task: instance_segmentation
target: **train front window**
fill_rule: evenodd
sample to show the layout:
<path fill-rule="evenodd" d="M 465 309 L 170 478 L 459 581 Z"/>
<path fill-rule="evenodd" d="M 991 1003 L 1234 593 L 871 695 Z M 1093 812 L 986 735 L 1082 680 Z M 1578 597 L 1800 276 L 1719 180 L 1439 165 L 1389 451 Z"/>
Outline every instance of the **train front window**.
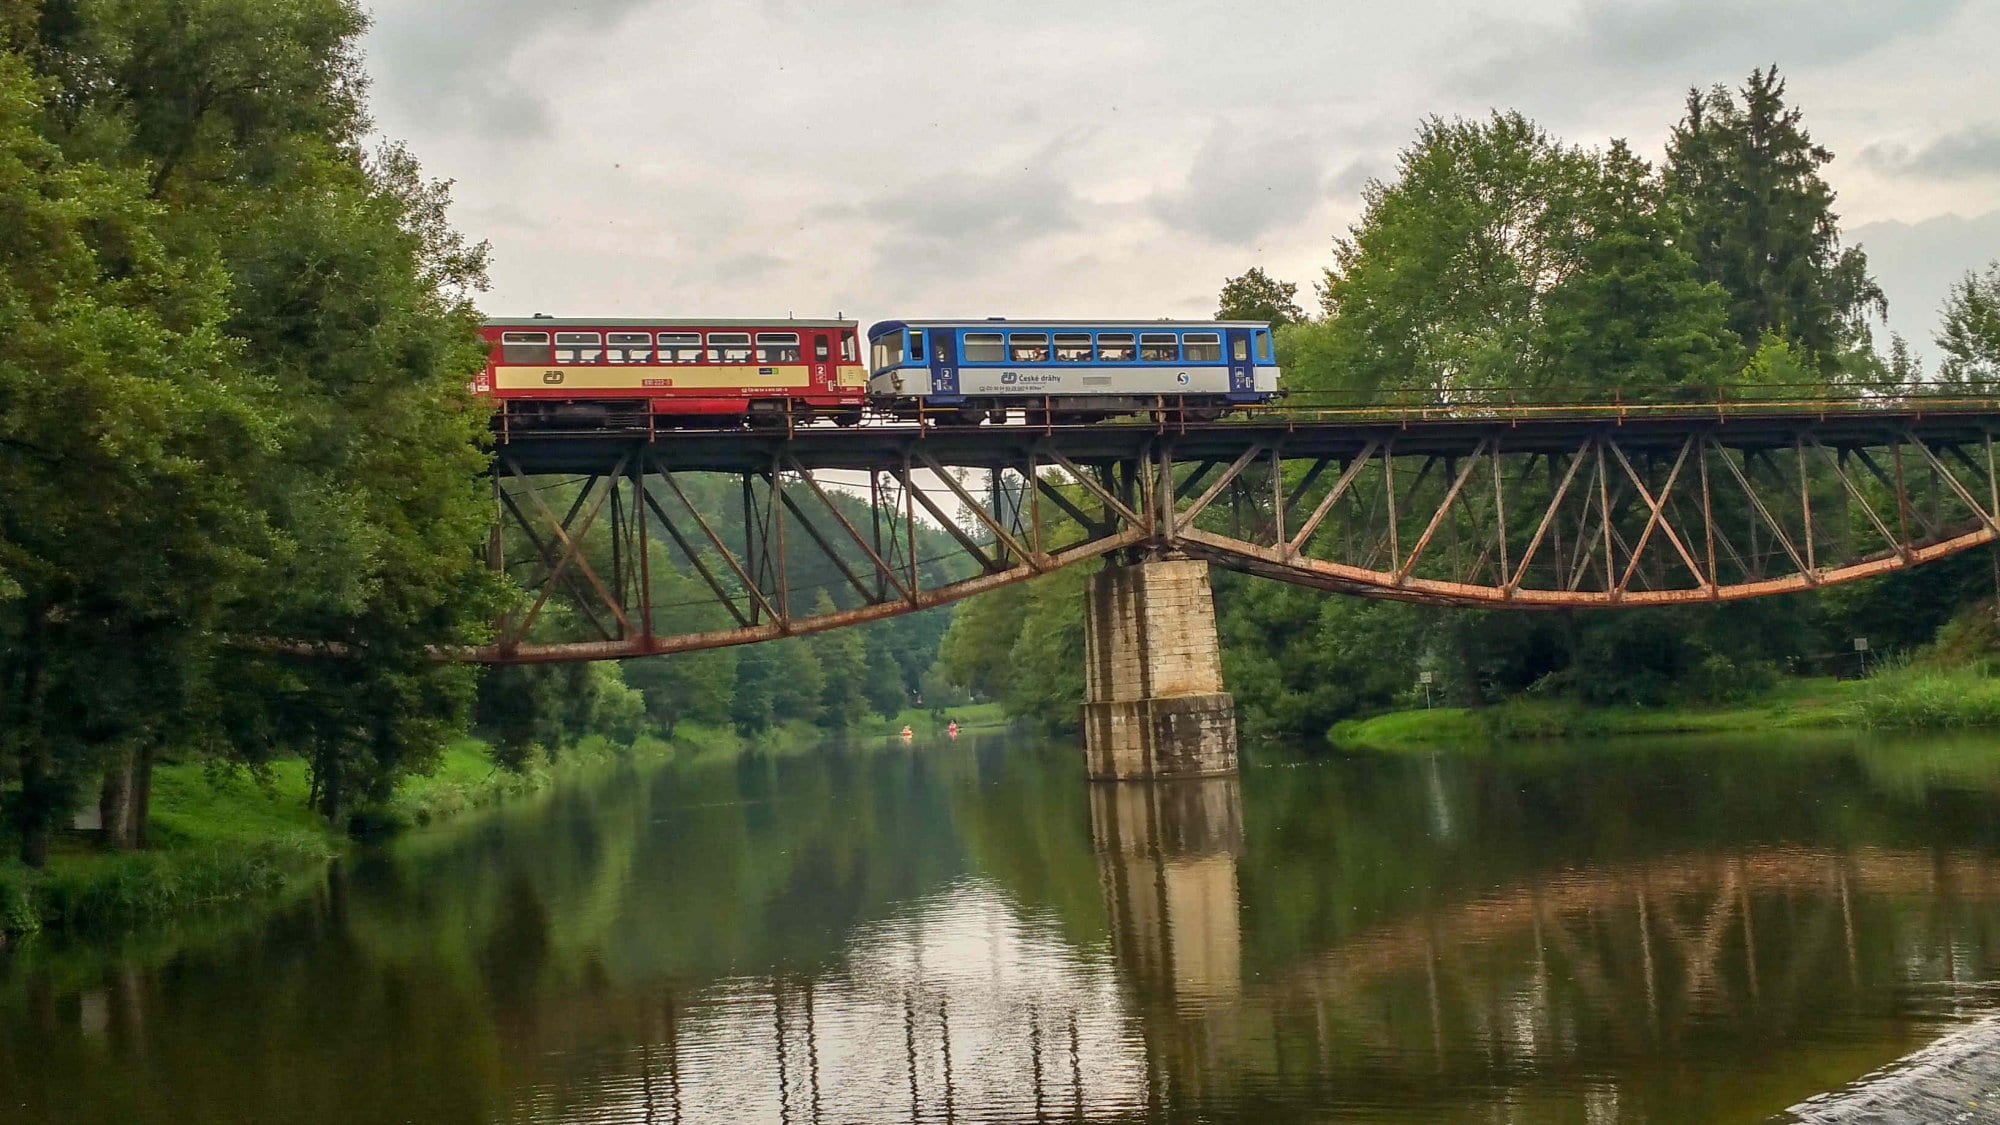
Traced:
<path fill-rule="evenodd" d="M 841 338 L 841 353 L 843 362 L 852 364 L 858 362 L 858 348 L 856 337 L 851 333 L 842 333 Z"/>
<path fill-rule="evenodd" d="M 1060 363 L 1089 363 L 1092 358 L 1092 337 L 1087 333 L 1057 333 L 1054 337 L 1054 360 Z"/>
<path fill-rule="evenodd" d="M 1130 333 L 1100 333 L 1098 337 L 1098 355 L 1100 362 L 1121 363 L 1133 362 L 1136 355 L 1135 337 Z"/>
<path fill-rule="evenodd" d="M 1140 358 L 1145 362 L 1159 362 L 1172 363 L 1179 361 L 1179 339 L 1174 333 L 1145 333 L 1140 336 Z"/>
<path fill-rule="evenodd" d="M 651 364 L 653 360 L 653 339 L 650 333 L 613 332 L 608 334 L 608 361 L 614 364 Z"/>
<path fill-rule="evenodd" d="M 555 362 L 564 365 L 598 364 L 603 360 L 602 334 L 594 332 L 557 332 L 555 336 Z"/>
<path fill-rule="evenodd" d="M 1246 340 L 1239 338 L 1233 342 L 1233 359 L 1239 362 L 1249 360 L 1249 346 Z"/>
<path fill-rule="evenodd" d="M 1270 332 L 1260 329 L 1255 332 L 1258 344 L 1257 353 L 1260 361 L 1267 363 L 1273 361 L 1272 346 L 1272 336 Z"/>
<path fill-rule="evenodd" d="M 761 364 L 799 363 L 801 358 L 800 341 L 798 333 L 758 333 L 756 337 L 756 361 Z"/>
<path fill-rule="evenodd" d="M 546 332 L 503 332 L 501 363 L 509 365 L 544 365 L 551 362 L 550 335 Z"/>
<path fill-rule="evenodd" d="M 1185 358 L 1187 362 L 1220 362 L 1222 358 L 1222 349 L 1219 335 L 1214 333 L 1188 333 L 1185 337 Z"/>
<path fill-rule="evenodd" d="M 910 333 L 909 354 L 912 361 L 919 364 L 924 363 L 927 356 L 925 334 L 922 330 L 911 329 Z"/>
<path fill-rule="evenodd" d="M 997 332 L 967 332 L 964 337 L 962 360 L 967 363 L 1004 363 L 1005 353 L 1002 334 Z"/>
<path fill-rule="evenodd" d="M 1015 333 L 1010 336 L 1010 356 L 1011 362 L 1024 364 L 1049 362 L 1049 336 L 1043 333 Z"/>
<path fill-rule="evenodd" d="M 710 332 L 708 336 L 707 355 L 710 363 L 748 364 L 752 355 L 750 334 L 746 333 L 730 333 Z"/>
<path fill-rule="evenodd" d="M 873 369 L 882 370 L 901 365 L 904 357 L 903 350 L 904 334 L 899 330 L 885 333 L 873 340 Z"/>
<path fill-rule="evenodd" d="M 823 363 L 830 359 L 830 347 L 826 337 L 822 334 L 815 337 L 814 356 L 816 361 Z"/>

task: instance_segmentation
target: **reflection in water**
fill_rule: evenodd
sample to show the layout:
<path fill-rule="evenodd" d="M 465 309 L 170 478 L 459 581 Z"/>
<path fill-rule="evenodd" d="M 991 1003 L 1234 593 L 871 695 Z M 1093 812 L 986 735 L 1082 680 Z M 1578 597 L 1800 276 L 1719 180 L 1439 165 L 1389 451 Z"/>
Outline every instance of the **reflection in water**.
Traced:
<path fill-rule="evenodd" d="M 971 738 L 957 745 L 675 767 L 575 786 L 544 805 L 504 810 L 459 832 L 415 837 L 336 872 L 316 899 L 260 924 L 158 937 L 124 951 L 33 944 L 0 971 L 0 1113 L 31 1121 L 771 1121 L 1287 1118 L 1652 1121 L 1757 1119 L 1863 1073 L 2000 1004 L 2000 748 L 1989 744 L 1554 750 L 1314 763 L 1198 782 L 1085 785 L 1073 750 Z"/>
<path fill-rule="evenodd" d="M 1149 991 L 1182 1006 L 1236 998 L 1241 990 L 1241 944 L 1237 866 L 1243 843 L 1240 782 L 1233 777 L 1157 782 L 1104 782 L 1090 785 L 1092 833 L 1105 890 L 1106 906 L 1120 967 L 1144 981 Z"/>

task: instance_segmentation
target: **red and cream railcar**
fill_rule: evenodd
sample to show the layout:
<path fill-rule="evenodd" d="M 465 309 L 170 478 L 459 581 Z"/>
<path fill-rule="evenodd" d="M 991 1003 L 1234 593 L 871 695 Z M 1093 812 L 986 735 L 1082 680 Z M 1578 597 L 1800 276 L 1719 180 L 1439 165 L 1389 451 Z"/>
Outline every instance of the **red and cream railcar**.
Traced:
<path fill-rule="evenodd" d="M 798 422 L 822 416 L 846 425 L 859 421 L 868 397 L 867 373 L 860 360 L 855 320 L 615 320 L 536 317 L 486 320 L 481 333 L 489 347 L 489 365 L 473 384 L 474 393 L 498 399 L 511 425 L 600 425 L 621 421 L 695 424 L 788 417 Z"/>

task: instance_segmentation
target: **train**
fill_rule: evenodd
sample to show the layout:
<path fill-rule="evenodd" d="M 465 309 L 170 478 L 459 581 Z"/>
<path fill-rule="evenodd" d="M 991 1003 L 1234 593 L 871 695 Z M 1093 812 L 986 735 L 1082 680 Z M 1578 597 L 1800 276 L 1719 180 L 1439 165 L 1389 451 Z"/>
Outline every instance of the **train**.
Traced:
<path fill-rule="evenodd" d="M 481 330 L 489 359 L 470 389 L 495 401 L 508 428 L 642 428 L 830 424 L 851 427 L 869 418 L 940 425 L 1081 423 L 1146 413 L 1200 422 L 1217 420 L 1230 411 L 1269 403 L 1282 393 L 1270 324 L 1237 320 L 886 320 L 869 327 L 866 363 L 859 348 L 859 322 L 851 320 L 580 319 L 539 316 L 485 320 Z"/>

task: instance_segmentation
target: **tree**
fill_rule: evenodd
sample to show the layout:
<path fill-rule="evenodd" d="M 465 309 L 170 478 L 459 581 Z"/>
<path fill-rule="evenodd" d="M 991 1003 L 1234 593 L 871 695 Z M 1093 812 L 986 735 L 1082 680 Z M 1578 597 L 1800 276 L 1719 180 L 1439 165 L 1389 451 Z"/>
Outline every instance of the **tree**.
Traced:
<path fill-rule="evenodd" d="M 1582 240 L 1571 271 L 1548 292 L 1537 341 L 1542 358 L 1530 371 L 1558 394 L 1596 397 L 1613 390 L 1628 398 L 1657 397 L 1678 387 L 1715 385 L 1728 378 L 1741 363 L 1741 350 L 1727 326 L 1727 295 L 1719 286 L 1701 279 L 1694 259 L 1682 248 L 1673 216 L 1662 207 L 1661 191 L 1647 164 L 1633 155 L 1622 141 L 1614 141 L 1603 157 L 1581 203 L 1588 220 L 1570 231 Z"/>
<path fill-rule="evenodd" d="M 1484 389 L 1545 381 L 1539 314 L 1552 290 L 1577 271 L 1587 240 L 1587 207 L 1597 196 L 1597 159 L 1581 149 L 1563 145 L 1519 113 L 1497 113 L 1484 121 L 1429 119 L 1400 157 L 1396 180 L 1368 184 L 1363 215 L 1347 237 L 1336 241 L 1333 266 L 1326 271 L 1319 290 L 1328 322 L 1309 369 L 1287 371 L 1292 386 L 1373 394 L 1383 388 L 1421 386 L 1431 397 L 1460 399 Z"/>
<path fill-rule="evenodd" d="M 809 649 L 821 671 L 823 681 L 819 701 L 819 723 L 833 729 L 843 729 L 859 721 L 869 710 L 867 679 L 870 671 L 865 640 L 856 629 L 849 627 L 816 634 L 809 640 Z M 830 596 L 822 589 L 816 600 L 813 612 L 817 615 L 833 613 L 834 605 Z"/>
<path fill-rule="evenodd" d="M 1253 267 L 1242 276 L 1226 279 L 1219 296 L 1218 319 L 1266 321 L 1275 328 L 1304 320 L 1304 312 L 1296 303 L 1297 284 L 1278 281 L 1268 276 L 1261 267 Z"/>
<path fill-rule="evenodd" d="M 1940 381 L 1953 389 L 1972 394 L 1989 394 L 2000 388 L 2000 261 L 1995 261 L 1982 273 L 1970 272 L 1953 285 L 1944 306 L 1942 324 L 1935 340 L 1944 356 L 1940 369 Z"/>
<path fill-rule="evenodd" d="M 426 768 L 463 725 L 477 681 L 473 668 L 433 660 L 432 646 L 478 642 L 497 605 L 495 586 L 475 562 L 491 504 L 480 484 L 486 419 L 464 388 L 484 360 L 468 295 L 483 286 L 484 246 L 468 245 L 445 222 L 446 188 L 423 180 L 409 154 L 392 145 L 369 156 L 357 40 L 367 20 L 352 0 L 192 0 L 176 4 L 66 3 L 45 13 L 24 53 L 40 66 L 49 96 L 38 120 L 69 160 L 109 168 L 158 209 L 156 240 L 173 261 L 213 272 L 213 285 L 172 283 L 149 288 L 186 315 L 214 294 L 221 346 L 272 416 L 253 457 L 206 457 L 205 473 L 246 482 L 244 504 L 271 532 L 248 557 L 255 574 L 217 601 L 208 635 L 320 642 L 326 655 L 302 658 L 288 646 L 237 646 L 177 665 L 191 707 L 184 722 L 158 724 L 138 743 L 139 773 L 165 744 L 225 754 L 254 767 L 292 749 L 308 755 L 317 808 L 338 823 L 356 802 L 384 798 L 402 773 Z M 182 516 L 191 509 L 176 495 L 158 508 Z M 226 387 L 227 362 L 206 365 Z"/>
<path fill-rule="evenodd" d="M 50 831 L 76 802 L 79 788 L 109 760 L 167 736 L 211 739 L 213 712 L 203 678 L 217 655 L 216 626 L 224 605 L 248 589 L 265 522 L 247 496 L 273 432 L 257 383 L 239 363 L 240 349 L 223 334 L 228 284 L 213 252 L 178 253 L 161 234 L 169 216 L 147 196 L 144 177 L 68 156 L 41 134 L 43 92 L 20 53 L 0 41 L 0 139 L 0 340 L 0 606 L 0 776 L 15 785 L 1 800 L 29 864 L 43 863 Z"/>
<path fill-rule="evenodd" d="M 1819 172 L 1834 156 L 1812 140 L 1802 125 L 1802 111 L 1785 103 L 1785 83 L 1775 68 L 1754 70 L 1737 98 L 1722 86 L 1688 92 L 1685 115 L 1668 140 L 1664 187 L 1705 277 L 1720 284 L 1730 297 L 1729 322 L 1745 348 L 1755 348 L 1766 334 L 1784 337 L 1804 348 L 1823 375 L 1838 375 L 1852 365 L 1851 356 L 1869 349 L 1869 319 L 1886 314 L 1886 301 L 1859 248 L 1842 248 L 1833 192 Z"/>

